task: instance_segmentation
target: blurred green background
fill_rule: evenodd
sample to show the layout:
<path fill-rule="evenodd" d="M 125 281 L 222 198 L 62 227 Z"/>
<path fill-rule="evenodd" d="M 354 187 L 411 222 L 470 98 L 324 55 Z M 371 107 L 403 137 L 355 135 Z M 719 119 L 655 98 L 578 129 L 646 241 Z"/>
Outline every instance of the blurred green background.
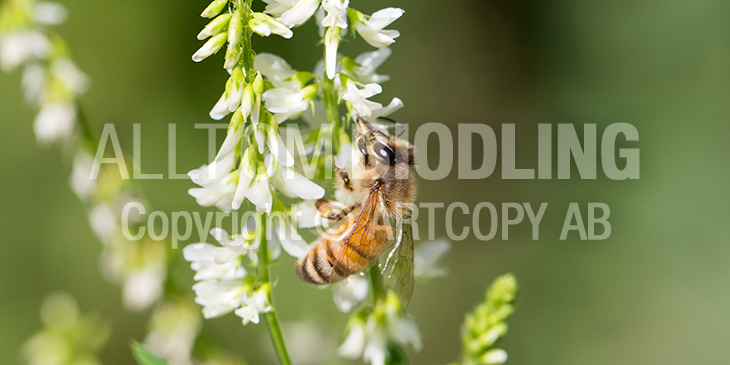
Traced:
<path fill-rule="evenodd" d="M 631 122 L 640 132 L 641 180 L 610 181 L 599 171 L 598 180 L 501 180 L 497 175 L 484 180 L 458 180 L 455 169 L 445 181 L 421 181 L 420 202 L 550 202 L 541 230 L 541 240 L 532 242 L 527 223 L 514 228 L 508 241 L 480 242 L 472 237 L 456 244 L 444 263 L 451 269 L 448 277 L 417 288 L 409 309 L 419 321 L 426 349 L 413 357 L 416 364 L 441 364 L 456 359 L 460 348 L 458 330 L 464 314 L 482 299 L 485 286 L 501 273 L 515 272 L 521 286 L 518 308 L 502 347 L 509 351 L 511 364 L 730 364 L 727 340 L 730 336 L 730 201 L 727 189 L 730 178 L 730 2 L 723 0 L 610 1 L 351 1 L 353 6 L 368 13 L 388 5 L 406 8 L 406 15 L 392 26 L 403 33 L 393 47 L 393 55 L 380 70 L 393 78 L 385 86 L 382 101 L 398 95 L 407 107 L 393 116 L 412 125 L 429 122 L 447 123 L 455 136 L 457 123 L 488 123 L 498 132 L 502 123 L 517 123 L 518 167 L 536 167 L 536 123 L 598 123 L 599 134 L 609 123 Z M 167 123 L 178 124 L 178 171 L 187 171 L 207 162 L 205 131 L 192 129 L 194 123 L 205 123 L 226 79 L 220 54 L 198 65 L 189 58 L 201 44 L 194 37 L 206 21 L 198 17 L 206 2 L 63 0 L 71 16 L 57 31 L 68 40 L 75 60 L 94 82 L 83 103 L 94 124 L 115 123 L 125 150 L 131 152 L 132 123 L 142 123 L 144 172 L 166 172 Z M 118 289 L 104 281 L 98 269 L 100 246 L 88 227 L 85 210 L 68 187 L 68 163 L 59 163 L 59 150 L 38 148 L 32 131 L 33 109 L 22 105 L 19 73 L 0 74 L 1 146 L 3 243 L 0 247 L 0 363 L 16 363 L 19 344 L 39 328 L 38 307 L 45 294 L 59 288 L 75 295 L 84 311 L 96 311 L 113 320 L 114 335 L 101 357 L 108 364 L 130 364 L 129 338 L 144 338 L 144 316 L 123 310 Z M 329 291 L 314 290 L 292 275 L 293 259 L 284 260 L 273 268 L 280 281 L 275 292 L 282 322 L 310 321 L 340 344 L 346 316 L 335 311 Z M 608 202 L 614 233 L 605 241 L 558 240 L 565 211 L 571 202 Z M 263 326 L 243 326 L 231 315 L 205 323 L 226 338 L 226 346 L 255 364 L 270 362 L 270 343 Z M 277 52 L 299 69 L 311 69 L 321 54 L 312 22 L 297 31 L 292 41 L 256 38 L 256 50 Z M 199 209 L 185 191 L 193 184 L 186 180 L 142 181 L 151 206 L 166 211 Z M 359 41 L 346 44 L 341 51 L 351 55 L 367 49 Z M 454 227 L 465 226 L 471 218 L 456 213 Z M 436 236 L 446 236 L 444 224 L 436 224 Z M 436 148 L 428 156 L 438 160 Z"/>

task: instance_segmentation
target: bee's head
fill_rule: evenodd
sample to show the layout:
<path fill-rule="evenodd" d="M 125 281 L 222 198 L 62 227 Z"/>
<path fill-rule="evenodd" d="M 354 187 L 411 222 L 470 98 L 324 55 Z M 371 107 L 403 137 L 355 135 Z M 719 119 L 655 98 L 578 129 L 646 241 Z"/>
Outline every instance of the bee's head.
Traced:
<path fill-rule="evenodd" d="M 415 165 L 414 156 L 414 147 L 406 141 L 390 135 L 376 128 L 360 117 L 356 117 L 355 119 L 359 134 L 356 139 L 356 146 L 362 155 L 362 161 L 366 167 L 372 167 L 377 163 L 379 164 L 392 166 L 405 164 L 410 167 Z"/>

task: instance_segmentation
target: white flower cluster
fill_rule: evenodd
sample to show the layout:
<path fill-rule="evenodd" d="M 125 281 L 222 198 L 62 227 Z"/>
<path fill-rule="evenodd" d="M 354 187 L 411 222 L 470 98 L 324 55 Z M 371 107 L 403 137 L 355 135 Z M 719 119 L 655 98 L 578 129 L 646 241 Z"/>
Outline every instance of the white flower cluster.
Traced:
<path fill-rule="evenodd" d="M 167 271 L 167 254 L 162 243 L 149 241 L 131 242 L 124 238 L 120 228 L 121 215 L 124 204 L 137 200 L 126 187 L 118 172 L 111 169 L 103 169 L 93 174 L 93 159 L 79 142 L 81 129 L 75 129 L 78 114 L 76 98 L 87 89 L 88 79 L 69 58 L 67 48 L 59 37 L 50 35 L 44 26 L 59 24 L 66 18 L 66 10 L 59 4 L 26 0 L 7 0 L 0 9 L 0 66 L 5 72 L 23 66 L 22 84 L 27 101 L 40 109 L 33 125 L 37 139 L 42 144 L 57 142 L 65 143 L 74 154 L 70 183 L 72 189 L 82 201 L 89 205 L 89 220 L 93 231 L 105 246 L 102 255 L 103 272 L 109 280 L 123 286 L 123 299 L 127 308 L 134 310 L 145 309 L 158 300 L 162 293 Z"/>
<path fill-rule="evenodd" d="M 244 261 L 254 264 L 257 260 L 256 250 L 259 248 L 261 236 L 255 231 L 246 231 L 234 239 L 230 239 L 227 232 L 216 227 L 210 233 L 219 242 L 220 247 L 206 243 L 197 243 L 186 246 L 183 250 L 184 258 L 191 263 L 191 267 L 196 273 L 194 277 L 197 283 L 193 286 L 196 296 L 195 301 L 203 307 L 203 316 L 207 319 L 221 316 L 233 311 L 243 319 L 243 324 L 259 322 L 259 314 L 272 310 L 268 303 L 268 286 L 262 286 L 254 290 L 253 279 L 248 273 L 244 266 Z"/>
<path fill-rule="evenodd" d="M 202 311 L 205 318 L 219 317 L 233 311 L 243 319 L 243 324 L 259 322 L 258 315 L 272 310 L 268 302 L 269 285 L 254 286 L 255 277 L 245 267 L 253 267 L 257 265 L 262 233 L 256 229 L 261 226 L 253 218 L 240 234 L 232 238 L 224 229 L 213 228 L 210 233 L 219 244 L 197 243 L 186 246 L 183 250 L 184 259 L 191 263 L 191 268 L 196 272 L 194 278 L 196 283 L 193 287 L 196 297 L 195 301 L 203 307 Z M 295 257 L 300 257 L 308 251 L 308 245 L 296 231 L 288 217 L 278 215 L 277 219 L 273 219 L 271 236 L 266 241 L 272 260 L 280 255 L 282 250 Z"/>
<path fill-rule="evenodd" d="M 325 125 L 341 128 L 338 106 L 344 104 L 348 112 L 347 120 L 356 116 L 371 119 L 388 115 L 403 106 L 401 99 L 393 98 L 386 106 L 372 99 L 384 91 L 380 84 L 390 78 L 376 71 L 391 54 L 389 47 L 399 35 L 398 31 L 386 28 L 405 13 L 402 9 L 388 8 L 366 15 L 350 7 L 350 0 L 264 0 L 267 5 L 262 13 L 253 11 L 247 3 L 215 0 L 203 12 L 202 17 L 213 18 L 198 35 L 199 40 L 210 38 L 193 56 L 194 61 L 201 61 L 226 47 L 223 66 L 230 74 L 223 93 L 209 113 L 217 121 L 232 113 L 226 137 L 214 160 L 188 173 L 198 187 L 188 190 L 201 206 L 215 206 L 226 211 L 240 209 L 247 199 L 261 214 L 283 213 L 285 219 L 274 225 L 275 240 L 268 240 L 271 251 L 281 248 L 294 257 L 302 257 L 310 248 L 293 227 L 291 216 L 296 212 L 296 226 L 309 229 L 321 224 L 313 201 L 324 196 L 325 190 L 294 169 L 295 162 L 313 150 L 293 152 L 280 133 L 280 123 L 303 116 L 320 133 L 332 133 L 335 165 L 341 168 L 355 162 L 351 140 L 340 130 L 323 132 Z M 253 283 L 259 283 L 245 267 L 255 262 L 259 250 L 258 235 L 251 230 L 232 239 L 223 230 L 213 230 L 212 234 L 221 246 L 205 244 L 190 245 L 184 249 L 185 258 L 196 272 L 194 290 L 206 318 L 216 317 L 234 311 L 245 323 L 258 321 L 259 314 L 273 310 L 268 300 L 269 283 L 256 287 Z M 368 362 L 379 364 L 386 361 L 389 342 L 421 348 L 420 334 L 414 321 L 403 312 L 399 298 L 391 292 L 366 316 L 356 314 L 350 325 L 350 335 L 341 348 L 341 355 L 353 358 L 361 356 Z M 312 72 L 297 70 L 277 55 L 266 53 L 254 55 L 250 39 L 252 32 L 265 37 L 274 34 L 287 38 L 294 36 L 293 28 L 305 23 L 310 18 L 315 18 L 324 44 L 323 56 Z M 334 298 L 337 306 L 342 312 L 354 312 L 368 295 L 370 283 L 360 275 L 336 286 Z M 448 249 L 448 243 L 431 243 L 420 246 L 415 261 L 418 277 L 435 278 L 446 273 L 435 265 Z M 376 49 L 351 58 L 339 54 L 341 39 L 349 29 Z M 284 208 L 277 194 L 304 200 L 294 208 Z M 347 202 L 354 198 L 345 191 L 336 191 L 338 201 Z"/>
<path fill-rule="evenodd" d="M 8 0 L 2 4 L 0 11 L 0 67 L 5 71 L 10 71 L 18 67 L 23 67 L 23 87 L 26 99 L 40 110 L 35 118 L 34 129 L 38 142 L 44 145 L 55 142 L 67 142 L 73 135 L 73 130 L 77 120 L 76 98 L 87 90 L 88 79 L 75 65 L 68 56 L 66 48 L 62 41 L 56 37 L 49 36 L 44 26 L 62 23 L 66 16 L 66 10 L 60 4 L 27 0 Z"/>
<path fill-rule="evenodd" d="M 199 38 L 213 37 L 192 57 L 197 61 L 204 59 L 219 49 L 228 41 L 228 48 L 224 66 L 231 74 L 224 91 L 210 113 L 211 118 L 218 120 L 233 112 L 226 137 L 213 162 L 189 172 L 189 176 L 200 188 L 190 188 L 189 192 L 201 206 L 216 206 L 223 210 L 238 210 L 246 199 L 254 204 L 259 211 L 269 213 L 273 206 L 272 184 L 285 195 L 302 199 L 318 199 L 324 195 L 324 189 L 291 168 L 295 163 L 294 155 L 289 151 L 280 134 L 278 124 L 298 115 L 305 111 L 317 92 L 317 85 L 303 85 L 309 80 L 303 80 L 281 59 L 275 56 L 262 54 L 246 66 L 245 56 L 242 60 L 244 33 L 243 19 L 248 19 L 248 27 L 258 33 L 267 35 L 272 31 L 281 33 L 280 29 L 291 31 L 279 21 L 263 13 L 246 13 L 238 9 L 228 13 L 217 15 L 228 2 L 214 2 L 204 11 L 203 16 L 218 16 L 199 33 Z M 297 25 L 300 19 L 281 12 L 280 16 L 291 22 L 290 26 Z M 264 77 L 276 86 L 265 91 Z M 279 7 L 272 7 L 270 11 L 279 11 Z M 261 109 L 265 101 L 267 108 Z"/>
<path fill-rule="evenodd" d="M 76 153 L 69 182 L 72 189 L 82 201 L 89 205 L 89 221 L 93 232 L 104 245 L 101 260 L 103 273 L 110 282 L 120 285 L 123 290 L 123 302 L 129 310 L 142 310 L 148 308 L 161 298 L 167 274 L 167 262 L 168 254 L 164 242 L 156 242 L 145 236 L 137 241 L 131 241 L 125 237 L 121 229 L 122 214 L 125 205 L 130 203 L 145 204 L 131 193 L 116 166 L 107 165 L 95 171 L 93 157 L 81 150 Z M 132 227 L 139 222 L 141 216 L 129 215 L 127 223 Z"/>
<path fill-rule="evenodd" d="M 210 112 L 211 118 L 219 120 L 232 113 L 227 135 L 214 160 L 189 173 L 190 177 L 199 186 L 188 191 L 201 206 L 216 206 L 223 210 L 238 210 L 247 199 L 261 212 L 271 213 L 276 195 L 271 191 L 277 191 L 289 197 L 308 200 L 321 198 L 326 191 L 292 168 L 299 155 L 292 153 L 285 143 L 280 132 L 279 124 L 312 110 L 317 99 L 324 99 L 323 90 L 325 79 L 334 81 L 336 97 L 344 102 L 351 113 L 374 118 L 386 115 L 402 107 L 402 101 L 396 97 L 386 106 L 368 99 L 382 92 L 382 87 L 377 83 L 387 80 L 387 76 L 377 74 L 376 70 L 390 54 L 390 50 L 384 47 L 394 42 L 399 32 L 383 29 L 403 14 L 401 9 L 387 8 L 368 16 L 348 7 L 350 1 L 266 0 L 267 6 L 263 12 L 255 12 L 246 7 L 240 8 L 225 1 L 215 0 L 200 15 L 212 19 L 197 36 L 201 40 L 210 38 L 192 57 L 199 62 L 226 47 L 224 67 L 230 74 L 223 93 Z M 264 53 L 251 58 L 250 41 L 251 31 L 265 37 L 275 33 L 289 39 L 293 34 L 291 28 L 303 24 L 319 10 L 317 23 L 322 28 L 325 40 L 325 60 L 312 72 L 294 70 L 282 57 Z M 362 54 L 353 60 L 337 54 L 341 33 L 351 25 L 370 44 L 380 49 Z"/>
<path fill-rule="evenodd" d="M 339 349 L 339 354 L 346 358 L 355 359 L 361 356 L 365 362 L 375 365 L 382 365 L 390 358 L 389 347 L 390 342 L 404 346 L 411 346 L 418 352 L 422 347 L 422 340 L 415 320 L 403 311 L 400 300 L 395 293 L 389 290 L 385 298 L 377 302 L 371 313 L 353 316 L 348 324 L 349 332 L 347 337 Z"/>

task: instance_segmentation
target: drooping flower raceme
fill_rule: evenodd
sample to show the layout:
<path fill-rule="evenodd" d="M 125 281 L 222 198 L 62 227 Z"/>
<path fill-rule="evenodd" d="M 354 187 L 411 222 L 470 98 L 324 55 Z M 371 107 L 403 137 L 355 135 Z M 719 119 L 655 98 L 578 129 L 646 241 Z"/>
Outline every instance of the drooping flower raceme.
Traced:
<path fill-rule="evenodd" d="M 272 281 L 261 277 L 261 267 L 251 270 L 255 256 L 264 266 L 282 250 L 295 258 L 308 253 L 309 246 L 296 229 L 318 226 L 321 222 L 313 202 L 327 193 L 320 183 L 323 164 L 334 160 L 338 166 L 355 160 L 346 122 L 356 116 L 371 119 L 387 115 L 402 107 L 402 101 L 395 97 L 386 106 L 375 100 L 383 91 L 381 84 L 389 78 L 376 72 L 391 52 L 386 47 L 400 35 L 396 30 L 384 29 L 404 13 L 401 9 L 387 8 L 367 16 L 350 7 L 350 0 L 265 0 L 266 6 L 263 12 L 257 12 L 239 2 L 222 3 L 216 0 L 207 7 L 202 16 L 212 19 L 199 34 L 199 39 L 208 39 L 193 57 L 197 62 L 225 49 L 224 68 L 230 73 L 224 89 L 210 113 L 211 118 L 219 120 L 231 114 L 227 135 L 214 160 L 189 174 L 198 186 L 188 191 L 202 206 L 216 206 L 222 210 L 255 210 L 260 218 L 268 218 L 266 238 L 256 247 L 247 248 L 254 256 L 240 252 L 247 233 L 227 239 L 227 235 L 217 235 L 220 246 L 204 244 L 191 245 L 184 249 L 185 258 L 196 272 L 194 289 L 206 319 L 233 311 L 245 323 L 258 323 L 260 315 L 275 312 L 270 295 Z M 369 362 L 382 363 L 387 357 L 388 343 L 420 347 L 420 337 L 414 321 L 403 312 L 398 298 L 389 295 L 380 301 L 370 315 L 363 316 L 363 338 L 351 337 L 349 346 L 343 345 L 342 354 L 362 356 Z M 311 72 L 296 69 L 279 56 L 267 53 L 255 54 L 251 48 L 251 35 L 293 37 L 296 27 L 302 25 L 316 13 L 324 47 L 323 58 Z M 355 276 L 345 285 L 339 285 L 335 291 L 335 303 L 344 312 L 357 312 L 370 290 L 368 280 Z M 378 50 L 350 58 L 340 54 L 341 40 L 350 28 Z M 300 117 L 314 121 L 311 131 L 289 134 L 287 126 Z M 319 159 L 314 169 L 303 171 L 296 163 L 309 158 Z M 344 104 L 349 112 L 344 119 L 339 117 L 339 104 Z M 335 195 L 344 202 L 354 199 L 339 190 Z M 291 135 L 304 137 L 303 143 L 291 144 Z M 247 231 L 262 234 L 260 226 Z M 352 333 L 356 334 L 358 326 L 352 324 Z"/>
<path fill-rule="evenodd" d="M 194 278 L 197 282 L 193 287 L 196 295 L 196 302 L 203 307 L 203 314 L 206 319 L 220 316 L 239 308 L 241 304 L 241 296 L 252 286 L 246 279 L 248 271 L 243 266 L 242 258 L 259 246 L 258 234 L 247 232 L 232 240 L 228 236 L 226 232 L 220 229 L 213 229 L 210 234 L 219 242 L 220 246 L 204 243 L 190 244 L 183 249 L 184 258 L 191 263 L 191 268 L 196 271 Z"/>
<path fill-rule="evenodd" d="M 215 228 L 210 232 L 219 245 L 204 243 L 190 244 L 183 249 L 184 259 L 189 261 L 195 273 L 194 279 L 196 283 L 193 287 L 196 296 L 195 300 L 202 308 L 204 318 L 218 317 L 234 311 L 243 319 L 244 325 L 250 322 L 258 323 L 258 314 L 269 311 L 268 296 L 269 287 L 265 285 L 256 286 L 251 271 L 246 268 L 257 265 L 257 254 L 261 241 L 261 235 L 256 230 L 256 224 L 249 224 L 240 235 L 230 238 L 227 232 L 219 228 Z M 281 229 L 277 228 L 278 241 L 272 241 L 280 244 L 285 251 L 295 256 L 300 254 L 302 247 L 306 247 L 306 242 L 291 243 L 291 238 L 284 233 L 292 231 L 291 223 L 285 220 Z M 271 247 L 272 256 L 276 257 L 277 247 Z"/>
<path fill-rule="evenodd" d="M 67 48 L 58 37 L 52 38 L 44 26 L 62 23 L 66 16 L 65 8 L 59 4 L 30 1 L 6 1 L 0 9 L 0 67 L 5 71 L 10 71 L 18 67 L 23 67 L 23 87 L 26 99 L 40 110 L 34 121 L 34 129 L 38 142 L 43 145 L 59 142 L 67 143 L 71 141 L 78 117 L 76 103 L 78 96 L 86 91 L 88 83 L 87 78 L 69 59 Z"/>

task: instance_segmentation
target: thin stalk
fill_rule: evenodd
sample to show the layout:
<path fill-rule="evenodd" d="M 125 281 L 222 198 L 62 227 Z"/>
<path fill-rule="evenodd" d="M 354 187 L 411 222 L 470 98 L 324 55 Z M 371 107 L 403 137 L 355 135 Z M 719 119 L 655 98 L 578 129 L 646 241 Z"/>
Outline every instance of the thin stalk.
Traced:
<path fill-rule="evenodd" d="M 269 303 L 273 309 L 269 312 L 264 314 L 264 321 L 269 329 L 270 335 L 272 341 L 280 363 L 284 365 L 290 365 L 291 363 L 286 348 L 276 313 L 270 289 L 267 293 Z M 261 223 L 260 227 L 261 241 L 258 253 L 258 276 L 261 285 L 267 285 L 271 288 L 269 269 L 269 255 L 266 234 L 266 223 L 267 215 L 261 215 Z"/>
<path fill-rule="evenodd" d="M 246 74 L 245 78 L 247 83 L 251 83 L 254 79 L 253 56 L 252 36 L 253 32 L 249 25 L 249 21 L 252 15 L 251 4 L 252 0 L 246 0 L 240 2 L 243 27 L 242 48 L 242 56 L 243 66 Z"/>
<path fill-rule="evenodd" d="M 339 116 L 338 103 L 336 92 L 334 85 L 334 80 L 325 78 L 323 88 L 324 100 L 326 111 L 327 118 L 330 124 L 332 125 L 333 131 L 339 126 L 340 118 Z"/>
<path fill-rule="evenodd" d="M 380 273 L 378 265 L 373 265 L 369 271 L 369 276 L 371 285 L 373 301 L 374 307 L 384 296 L 384 289 L 382 277 L 381 273 Z"/>

